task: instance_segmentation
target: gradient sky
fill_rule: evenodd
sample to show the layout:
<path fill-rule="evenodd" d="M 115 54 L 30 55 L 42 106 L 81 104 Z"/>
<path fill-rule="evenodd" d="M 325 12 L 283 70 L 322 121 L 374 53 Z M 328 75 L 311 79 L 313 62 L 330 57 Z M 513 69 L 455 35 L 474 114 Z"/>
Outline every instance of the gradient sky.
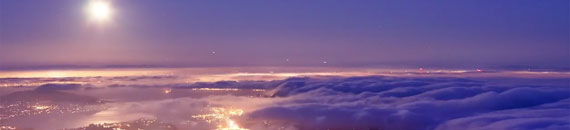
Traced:
<path fill-rule="evenodd" d="M 0 68 L 9 68 L 51 66 L 107 66 L 112 65 L 127 66 L 136 65 L 171 66 L 334 66 L 349 67 L 372 66 L 423 66 L 467 68 L 474 67 L 531 66 L 559 68 L 568 68 L 570 56 L 569 25 L 569 8 L 570 4 L 568 0 L 445 0 L 429 1 L 417 0 L 413 1 L 353 0 L 293 0 L 283 1 L 249 0 L 242 1 L 230 0 L 201 1 L 179 0 L 111 0 L 115 13 L 111 20 L 104 23 L 90 23 L 84 11 L 88 0 L 0 0 Z"/>

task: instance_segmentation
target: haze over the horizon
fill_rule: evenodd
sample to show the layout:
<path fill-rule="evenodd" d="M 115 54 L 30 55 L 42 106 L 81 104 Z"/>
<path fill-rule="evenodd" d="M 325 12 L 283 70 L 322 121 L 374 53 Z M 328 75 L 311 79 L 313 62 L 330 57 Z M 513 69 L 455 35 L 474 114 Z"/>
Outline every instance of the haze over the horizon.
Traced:
<path fill-rule="evenodd" d="M 398 66 L 435 66 L 458 67 L 519 66 L 537 66 L 557 68 L 567 68 L 570 63 L 569 18 L 569 0 L 532 1 L 502 0 L 454 1 L 450 0 L 432 1 L 333 1 L 325 0 L 305 1 L 301 0 L 287 1 L 197 1 L 175 0 L 162 1 L 152 0 L 110 0 L 114 16 L 104 23 L 90 23 L 84 12 L 87 1 L 77 0 L 40 1 L 35 0 L 1 0 L 0 5 L 0 68 L 35 66 L 107 66 L 111 65 L 126 66 L 146 65 L 169 66 L 333 66 L 347 67 L 387 65 Z"/>

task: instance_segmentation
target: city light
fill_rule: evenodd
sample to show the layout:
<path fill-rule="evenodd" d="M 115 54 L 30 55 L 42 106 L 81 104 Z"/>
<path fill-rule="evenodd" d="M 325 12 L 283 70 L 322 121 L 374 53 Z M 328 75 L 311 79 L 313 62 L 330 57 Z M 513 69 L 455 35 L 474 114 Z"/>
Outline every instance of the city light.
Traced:
<path fill-rule="evenodd" d="M 192 117 L 196 119 L 205 121 L 209 123 L 213 123 L 218 125 L 216 130 L 250 130 L 245 128 L 242 128 L 231 118 L 234 117 L 240 116 L 245 112 L 241 109 L 227 108 L 215 107 L 211 109 L 212 113 L 196 115 L 192 116 Z"/>

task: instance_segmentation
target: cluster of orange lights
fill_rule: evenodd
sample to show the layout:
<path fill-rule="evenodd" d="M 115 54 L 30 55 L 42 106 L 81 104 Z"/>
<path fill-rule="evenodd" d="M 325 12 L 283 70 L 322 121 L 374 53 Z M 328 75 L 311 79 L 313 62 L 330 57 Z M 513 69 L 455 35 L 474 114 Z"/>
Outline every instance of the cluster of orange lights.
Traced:
<path fill-rule="evenodd" d="M 250 130 L 245 128 L 241 128 L 232 118 L 233 117 L 240 116 L 245 112 L 241 109 L 227 108 L 215 107 L 211 109 L 211 112 L 213 113 L 196 115 L 192 116 L 193 118 L 205 121 L 209 123 L 214 123 L 218 124 L 216 130 Z"/>

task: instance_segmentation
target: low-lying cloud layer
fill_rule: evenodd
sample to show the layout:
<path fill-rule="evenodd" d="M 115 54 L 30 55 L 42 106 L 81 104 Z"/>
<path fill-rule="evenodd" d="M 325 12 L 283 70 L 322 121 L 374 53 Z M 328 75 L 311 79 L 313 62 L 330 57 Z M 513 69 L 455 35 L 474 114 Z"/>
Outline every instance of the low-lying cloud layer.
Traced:
<path fill-rule="evenodd" d="M 172 124 L 181 129 L 215 129 L 216 125 L 193 119 L 192 115 L 207 113 L 213 107 L 229 107 L 243 109 L 244 115 L 232 118 L 242 127 L 254 130 L 272 130 L 277 129 L 300 130 L 327 129 L 335 130 L 356 129 L 398 129 L 421 130 L 494 130 L 517 129 L 525 130 L 544 129 L 552 130 L 570 129 L 570 83 L 568 78 L 463 78 L 441 77 L 398 77 L 368 76 L 364 77 L 290 78 L 285 80 L 265 81 L 225 81 L 209 83 L 196 83 L 185 85 L 154 85 L 150 84 L 97 86 L 69 84 L 49 84 L 38 87 L 34 91 L 49 93 L 70 93 L 98 98 L 107 102 L 100 104 L 101 111 L 74 116 L 77 122 L 62 124 L 66 128 L 84 126 L 91 123 L 109 122 L 122 122 L 136 120 L 141 118 L 154 119 Z M 226 88 L 239 89 L 239 91 L 207 91 L 195 90 L 191 88 Z M 48 126 L 52 123 L 38 123 L 34 128 L 48 127 L 53 128 L 61 128 L 58 126 Z M 264 89 L 264 92 L 248 91 L 254 89 Z M 66 116 L 52 117 L 64 120 Z M 162 91 L 168 89 L 168 94 Z"/>
<path fill-rule="evenodd" d="M 326 80 L 316 80 L 299 78 L 286 80 L 283 84 L 269 94 L 288 99 L 257 110 L 248 114 L 254 119 L 269 120 L 279 124 L 286 124 L 301 129 L 411 129 L 415 130 L 428 129 L 446 130 L 463 129 L 550 129 L 569 128 L 570 109 L 568 105 L 569 91 L 567 79 L 544 79 L 540 82 L 559 82 L 559 85 L 540 85 L 539 81 L 533 84 L 500 83 L 490 84 L 482 80 L 478 80 L 454 78 L 404 78 L 382 77 L 355 77 L 349 78 Z"/>

